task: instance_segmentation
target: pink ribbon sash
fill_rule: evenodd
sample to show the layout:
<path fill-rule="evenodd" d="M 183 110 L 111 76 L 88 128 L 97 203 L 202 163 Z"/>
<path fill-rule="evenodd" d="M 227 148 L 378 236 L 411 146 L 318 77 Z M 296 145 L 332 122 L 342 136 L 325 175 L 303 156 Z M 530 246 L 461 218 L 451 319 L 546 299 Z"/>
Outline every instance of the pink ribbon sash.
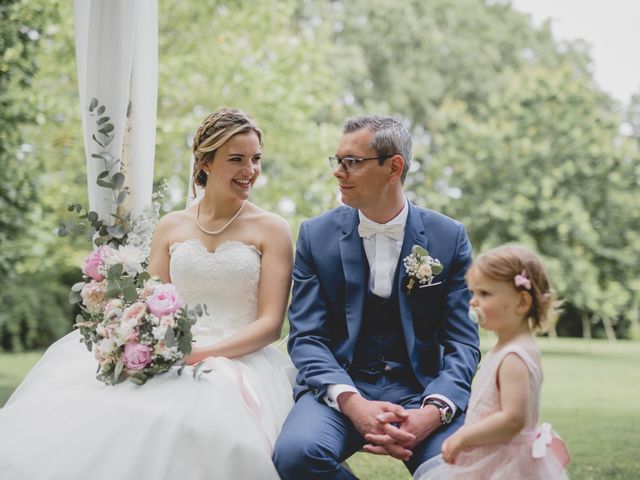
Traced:
<path fill-rule="evenodd" d="M 559 435 L 554 431 L 552 429 L 550 423 L 543 423 L 536 432 L 532 443 L 531 452 L 533 458 L 543 458 L 546 454 L 549 449 L 565 469 L 570 461 L 570 456 L 565 443 Z"/>
<path fill-rule="evenodd" d="M 208 373 L 214 370 L 222 374 L 237 390 L 241 398 L 247 409 L 263 434 L 269 450 L 272 455 L 274 443 L 269 435 L 269 431 L 265 424 L 259 398 L 251 386 L 246 380 L 241 368 L 233 361 L 224 357 L 209 357 L 203 361 L 199 371 L 203 373 Z"/>

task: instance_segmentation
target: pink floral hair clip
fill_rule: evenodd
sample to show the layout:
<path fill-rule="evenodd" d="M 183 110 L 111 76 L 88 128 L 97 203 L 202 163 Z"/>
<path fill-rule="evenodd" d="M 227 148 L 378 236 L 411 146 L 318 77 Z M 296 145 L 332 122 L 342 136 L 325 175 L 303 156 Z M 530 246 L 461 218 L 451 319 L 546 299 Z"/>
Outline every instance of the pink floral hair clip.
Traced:
<path fill-rule="evenodd" d="M 531 282 L 527 274 L 524 270 L 520 273 L 515 275 L 514 278 L 514 283 L 516 287 L 522 287 L 527 290 L 531 290 Z"/>

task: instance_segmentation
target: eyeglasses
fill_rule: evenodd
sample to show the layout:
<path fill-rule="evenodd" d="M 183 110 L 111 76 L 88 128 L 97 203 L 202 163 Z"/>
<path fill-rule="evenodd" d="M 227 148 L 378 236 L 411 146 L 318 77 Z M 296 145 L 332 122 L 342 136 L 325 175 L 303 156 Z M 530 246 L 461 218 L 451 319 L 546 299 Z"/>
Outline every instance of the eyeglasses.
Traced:
<path fill-rule="evenodd" d="M 337 156 L 332 156 L 328 157 L 329 163 L 332 169 L 335 170 L 341 165 L 346 173 L 351 173 L 359 170 L 365 161 L 374 160 L 385 160 L 391 157 L 389 154 L 385 156 L 380 156 L 364 158 L 349 157 L 345 157 L 341 158 Z"/>

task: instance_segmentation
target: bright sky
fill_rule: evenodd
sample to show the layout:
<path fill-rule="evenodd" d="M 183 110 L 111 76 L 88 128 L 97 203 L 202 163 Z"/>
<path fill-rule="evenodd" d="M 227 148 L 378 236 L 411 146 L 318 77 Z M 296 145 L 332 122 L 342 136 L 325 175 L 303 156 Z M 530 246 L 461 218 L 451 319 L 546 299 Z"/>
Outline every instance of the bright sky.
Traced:
<path fill-rule="evenodd" d="M 640 55 L 638 51 L 640 46 L 640 1 L 636 0 L 512 0 L 512 4 L 516 9 L 531 14 L 535 25 L 539 25 L 548 18 L 552 18 L 552 26 L 554 34 L 557 38 L 570 40 L 580 38 L 588 42 L 591 46 L 595 77 L 600 87 L 615 98 L 625 103 L 629 101 L 631 94 L 640 92 Z"/>

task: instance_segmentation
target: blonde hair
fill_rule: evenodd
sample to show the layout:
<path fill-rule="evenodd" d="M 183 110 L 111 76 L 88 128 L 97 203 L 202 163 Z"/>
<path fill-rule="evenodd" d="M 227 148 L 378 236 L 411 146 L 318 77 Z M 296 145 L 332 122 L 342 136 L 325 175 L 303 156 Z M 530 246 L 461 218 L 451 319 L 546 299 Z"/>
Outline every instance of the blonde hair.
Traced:
<path fill-rule="evenodd" d="M 239 110 L 222 107 L 206 117 L 196 131 L 193 138 L 192 147 L 194 158 L 194 164 L 192 182 L 193 193 L 196 194 L 196 186 L 205 187 L 207 182 L 207 176 L 203 168 L 214 160 L 215 154 L 219 148 L 235 135 L 253 132 L 257 134 L 260 143 L 262 147 L 262 133 L 252 118 L 247 114 Z"/>
<path fill-rule="evenodd" d="M 467 273 L 467 277 L 472 272 L 476 271 L 485 277 L 493 280 L 509 282 L 518 291 L 527 291 L 531 296 L 532 302 L 528 317 L 530 328 L 534 331 L 546 331 L 552 327 L 557 319 L 559 304 L 556 294 L 551 285 L 549 276 L 545 267 L 540 259 L 533 251 L 526 247 L 517 245 L 504 245 L 488 251 L 477 258 L 472 264 Z M 516 275 L 520 275 L 524 273 L 530 282 L 530 289 L 522 285 L 516 285 L 515 280 Z"/>

